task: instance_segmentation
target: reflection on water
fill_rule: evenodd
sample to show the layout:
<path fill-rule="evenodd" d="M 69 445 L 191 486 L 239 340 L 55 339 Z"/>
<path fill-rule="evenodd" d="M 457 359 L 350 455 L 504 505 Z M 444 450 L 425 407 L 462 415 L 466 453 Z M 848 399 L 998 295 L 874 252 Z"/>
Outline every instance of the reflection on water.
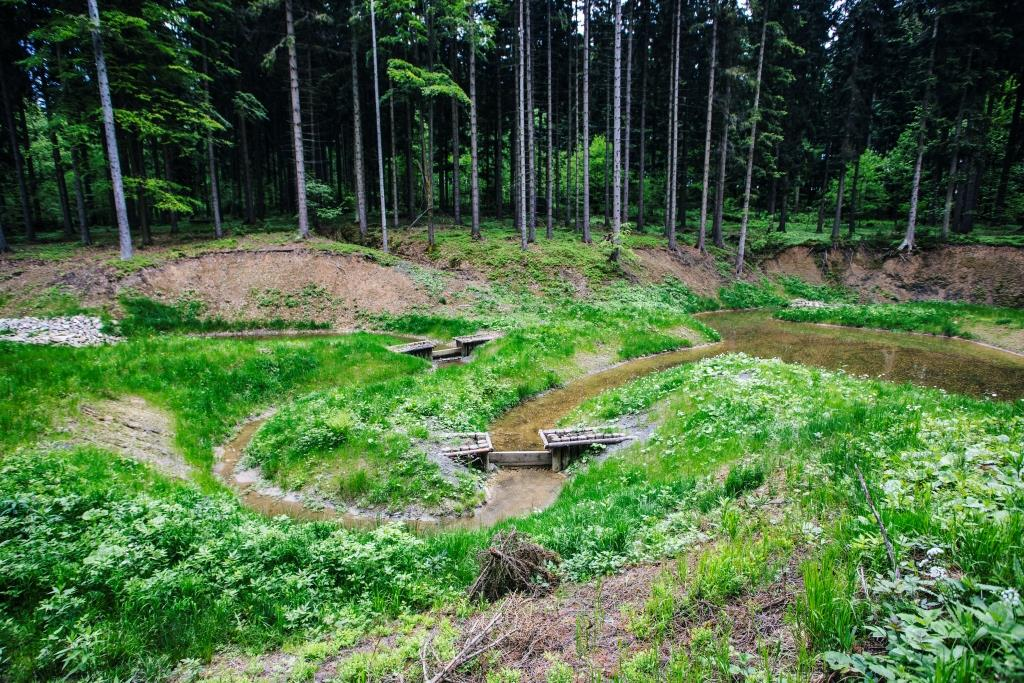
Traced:
<path fill-rule="evenodd" d="M 740 352 L 763 358 L 773 358 L 883 379 L 945 389 L 951 392 L 1009 400 L 1024 397 L 1024 358 L 961 340 L 776 321 L 763 312 L 708 313 L 700 317 L 722 334 L 722 343 L 632 360 L 585 377 L 526 401 L 504 415 L 491 426 L 492 441 L 497 450 L 527 450 L 541 448 L 538 429 L 550 427 L 588 398 L 652 372 L 723 353 Z M 489 482 L 487 503 L 468 517 L 410 522 L 417 529 L 444 527 L 486 527 L 512 516 L 520 516 L 553 503 L 566 479 L 561 475 L 537 468 L 499 471 Z M 262 421 L 248 423 L 226 449 L 217 473 L 237 487 L 247 506 L 270 515 L 285 514 L 298 519 L 336 519 L 349 526 L 373 526 L 382 520 L 378 517 L 355 515 L 328 507 L 312 511 L 295 498 L 252 491 L 244 473 L 234 470 L 240 455 Z"/>

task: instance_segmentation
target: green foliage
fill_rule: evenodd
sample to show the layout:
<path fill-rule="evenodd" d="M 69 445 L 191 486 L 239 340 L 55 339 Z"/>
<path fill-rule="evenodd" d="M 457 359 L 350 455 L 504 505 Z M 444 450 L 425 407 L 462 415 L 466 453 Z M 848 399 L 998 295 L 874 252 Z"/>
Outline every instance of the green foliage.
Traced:
<path fill-rule="evenodd" d="M 446 558 L 432 553 L 429 543 L 392 524 L 367 533 L 348 531 L 331 524 L 298 524 L 245 511 L 231 497 L 203 495 L 192 487 L 155 480 L 143 466 L 89 448 L 58 453 L 25 451 L 6 457 L 0 466 L 0 592 L 3 596 L 0 631 L 9 673 L 16 678 L 96 675 L 153 678 L 168 670 L 180 657 L 206 657 L 225 638 L 266 648 L 287 636 L 426 606 L 445 592 Z"/>
<path fill-rule="evenodd" d="M 796 276 L 780 275 L 775 278 L 782 287 L 785 294 L 790 297 L 829 303 L 855 303 L 859 300 L 856 293 L 841 286 L 829 285 L 813 285 Z"/>
<path fill-rule="evenodd" d="M 934 334 L 966 337 L 970 336 L 961 326 L 956 309 L 938 303 L 921 302 L 897 305 L 889 304 L 842 305 L 823 308 L 792 308 L 775 312 L 775 317 L 794 322 L 817 322 L 859 327 L 876 328 L 892 330 L 924 332 Z"/>
<path fill-rule="evenodd" d="M 763 467 L 758 464 L 745 464 L 741 463 L 730 468 L 723 485 L 723 492 L 730 497 L 736 497 L 746 492 L 757 488 L 765 481 L 765 473 Z"/>
<path fill-rule="evenodd" d="M 830 550 L 824 556 L 804 563 L 801 567 L 805 591 L 796 604 L 796 616 L 801 628 L 805 630 L 814 646 L 820 650 L 839 650 L 847 652 L 853 647 L 860 624 L 854 599 L 856 588 L 853 568 L 842 561 L 840 554 Z"/>
<path fill-rule="evenodd" d="M 399 89 L 414 93 L 427 99 L 446 98 L 451 98 L 466 106 L 470 105 L 469 97 L 447 72 L 426 69 L 397 58 L 390 58 L 387 67 L 388 76 Z"/>
<path fill-rule="evenodd" d="M 691 346 L 688 340 L 670 335 L 654 332 L 639 332 L 630 336 L 619 350 L 618 357 L 623 360 L 645 356 Z"/>
<path fill-rule="evenodd" d="M 482 328 L 480 323 L 461 318 L 449 318 L 428 314 L 410 313 L 399 315 L 382 314 L 371 318 L 371 324 L 378 329 L 410 334 L 426 336 L 437 339 L 449 339 L 456 336 L 472 334 Z"/>
<path fill-rule="evenodd" d="M 167 304 L 144 297 L 127 294 L 120 297 L 119 302 L 126 315 L 115 325 L 119 333 L 128 336 L 148 335 L 169 332 L 197 332 L 238 331 L 258 329 L 283 330 L 287 329 L 306 330 L 329 329 L 330 323 L 307 320 L 290 321 L 282 319 L 231 321 L 218 317 L 204 316 L 205 306 L 202 302 L 194 299 L 184 298 L 173 304 Z"/>
<path fill-rule="evenodd" d="M 770 282 L 766 279 L 762 279 L 758 284 L 740 281 L 719 290 L 719 299 L 725 308 L 736 309 L 769 308 L 787 306 L 787 300 L 778 294 Z"/>

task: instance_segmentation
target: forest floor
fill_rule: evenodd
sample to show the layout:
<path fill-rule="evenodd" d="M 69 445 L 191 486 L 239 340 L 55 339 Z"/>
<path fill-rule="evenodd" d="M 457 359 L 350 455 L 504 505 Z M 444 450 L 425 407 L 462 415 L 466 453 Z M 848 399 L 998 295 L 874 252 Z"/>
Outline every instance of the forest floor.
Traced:
<path fill-rule="evenodd" d="M 289 233 L 267 232 L 220 241 L 170 241 L 123 266 L 106 250 L 37 251 L 0 261 L 0 306 L 12 314 L 100 313 L 126 339 L 117 344 L 79 349 L 0 344 L 0 672 L 16 680 L 59 676 L 329 680 L 409 680 L 422 675 L 421 650 L 428 633 L 427 667 L 435 671 L 494 609 L 462 597 L 477 571 L 475 557 L 496 531 L 513 526 L 560 555 L 563 584 L 548 596 L 514 603 L 498 626 L 518 631 L 458 672 L 472 681 L 575 680 L 584 675 L 622 680 L 813 680 L 830 669 L 891 671 L 927 680 L 955 664 L 962 680 L 1021 674 L 1021 490 L 1022 406 L 731 354 L 654 373 L 585 402 L 568 420 L 645 423 L 642 441 L 574 468 L 557 502 L 544 511 L 488 529 L 416 533 L 396 523 L 367 530 L 265 517 L 247 509 L 212 474 L 215 451 L 246 420 L 276 406 L 246 456 L 284 490 L 310 487 L 371 508 L 464 510 L 480 501 L 479 475 L 444 478 L 419 445 L 438 432 L 478 430 L 521 401 L 605 365 L 718 338 L 694 313 L 715 308 L 765 308 L 777 316 L 816 315 L 814 322 L 969 336 L 984 328 L 1013 346 L 1022 327 L 1019 309 L 942 302 L 894 303 L 807 268 L 829 254 L 790 255 L 794 275 L 756 267 L 748 280 L 732 282 L 722 254 L 666 253 L 648 236 L 629 237 L 621 264 L 609 262 L 607 242 L 584 247 L 569 234 L 520 252 L 513 232 L 493 226 L 482 244 L 455 230 L 440 230 L 437 249 L 427 250 L 420 231 L 395 235 L 395 255 L 318 238 L 296 248 Z M 473 361 L 433 371 L 427 362 L 386 351 L 399 333 L 448 338 L 483 328 L 503 330 L 506 337 L 479 350 Z M 334 336 L 195 338 L 196 332 L 327 327 L 378 330 Z M 899 578 L 856 478 L 863 471 L 894 544 Z M 977 296 L 1006 247 L 985 246 L 971 270 Z M 956 269 L 896 296 L 955 292 Z M 792 306 L 796 299 L 819 301 L 814 309 Z M 970 619 L 987 624 L 979 638 Z"/>

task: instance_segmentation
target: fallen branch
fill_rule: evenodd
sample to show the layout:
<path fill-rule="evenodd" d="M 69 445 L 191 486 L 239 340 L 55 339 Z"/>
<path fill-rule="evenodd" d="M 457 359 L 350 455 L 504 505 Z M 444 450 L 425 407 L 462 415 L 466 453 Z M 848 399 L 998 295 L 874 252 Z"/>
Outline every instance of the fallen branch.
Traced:
<path fill-rule="evenodd" d="M 515 628 L 510 629 L 481 645 L 487 636 L 493 632 L 502 621 L 509 606 L 510 602 L 506 602 L 495 614 L 486 625 L 480 628 L 483 619 L 479 620 L 469 628 L 473 634 L 463 645 L 459 652 L 438 671 L 431 676 L 427 662 L 426 651 L 432 640 L 429 636 L 425 639 L 420 651 L 420 658 L 424 683 L 440 683 L 446 680 L 455 671 L 490 650 L 496 647 L 515 632 Z"/>
<path fill-rule="evenodd" d="M 886 528 L 872 497 L 864 477 L 858 465 L 855 463 L 855 470 L 869 506 L 874 516 L 880 530 L 886 549 L 889 559 L 893 567 L 895 577 L 898 581 L 901 577 L 901 573 L 897 563 L 893 546 L 891 542 Z"/>
<path fill-rule="evenodd" d="M 480 553 L 477 558 L 481 568 L 480 574 L 469 589 L 468 594 L 471 600 L 483 599 L 494 601 L 510 593 L 519 593 L 536 596 L 546 593 L 558 584 L 559 576 L 548 567 L 560 562 L 557 554 L 533 542 L 527 537 L 511 530 L 497 534 L 493 539 L 491 546 Z"/>

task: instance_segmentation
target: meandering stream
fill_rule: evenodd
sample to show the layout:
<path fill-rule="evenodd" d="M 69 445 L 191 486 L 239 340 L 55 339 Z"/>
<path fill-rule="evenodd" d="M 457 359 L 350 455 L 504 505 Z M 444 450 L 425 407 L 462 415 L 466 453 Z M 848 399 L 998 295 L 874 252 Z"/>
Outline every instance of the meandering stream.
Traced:
<path fill-rule="evenodd" d="M 497 450 L 527 450 L 540 448 L 538 429 L 552 426 L 588 398 L 647 374 L 719 354 L 739 351 L 762 358 L 774 358 L 888 380 L 941 388 L 951 392 L 1007 400 L 1024 398 L 1024 358 L 963 340 L 778 321 L 761 312 L 704 313 L 702 320 L 721 332 L 721 343 L 636 359 L 587 376 L 528 400 L 506 413 L 491 426 L 492 440 Z M 410 521 L 416 527 L 487 527 L 509 517 L 524 515 L 552 504 L 566 480 L 562 474 L 536 469 L 502 470 L 489 479 L 486 504 L 476 509 L 473 515 L 458 518 Z M 350 526 L 371 526 L 382 521 L 375 516 L 339 511 L 329 506 L 316 511 L 294 496 L 253 490 L 253 473 L 236 472 L 237 461 L 263 420 L 249 422 L 225 448 L 217 473 L 235 486 L 246 505 L 269 515 L 283 514 L 299 519 L 336 519 Z"/>

